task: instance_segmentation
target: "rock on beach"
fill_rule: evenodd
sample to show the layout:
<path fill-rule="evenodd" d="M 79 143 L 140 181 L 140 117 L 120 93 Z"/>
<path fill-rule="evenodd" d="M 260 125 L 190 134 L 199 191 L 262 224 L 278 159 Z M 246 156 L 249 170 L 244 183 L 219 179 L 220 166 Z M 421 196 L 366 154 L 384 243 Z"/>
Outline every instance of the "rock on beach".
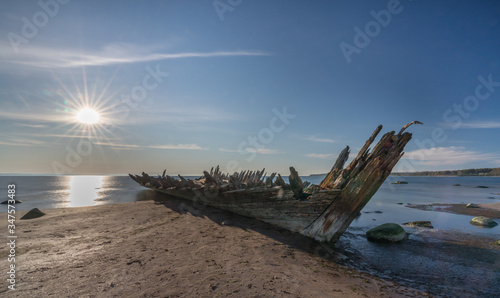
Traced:
<path fill-rule="evenodd" d="M 419 227 L 432 228 L 430 229 L 435 228 L 431 225 L 433 224 L 429 221 L 413 221 L 415 222 L 411 222 L 403 223 L 403 225 L 404 225 L 412 227 Z"/>
<path fill-rule="evenodd" d="M 479 217 L 474 217 L 470 222 L 471 224 L 480 226 L 489 227 L 493 227 L 498 225 L 498 223 L 493 220 L 493 219 L 482 216 L 477 216 Z"/>
<path fill-rule="evenodd" d="M 31 219 L 40 217 L 45 215 L 45 213 L 41 211 L 37 208 L 33 208 L 24 215 L 21 219 Z"/>
<path fill-rule="evenodd" d="M 404 229 L 400 225 L 393 223 L 388 223 L 381 225 L 370 230 L 366 234 L 368 240 L 375 242 L 400 242 L 408 238 L 408 235 Z"/>

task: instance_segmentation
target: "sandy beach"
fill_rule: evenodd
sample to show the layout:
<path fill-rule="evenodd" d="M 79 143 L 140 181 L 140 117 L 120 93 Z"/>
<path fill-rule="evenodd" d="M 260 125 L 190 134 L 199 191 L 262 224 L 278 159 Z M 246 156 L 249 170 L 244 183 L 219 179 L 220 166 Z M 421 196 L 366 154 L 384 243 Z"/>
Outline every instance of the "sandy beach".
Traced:
<path fill-rule="evenodd" d="M 16 232 L 18 236 L 16 248 L 16 291 L 7 291 L 7 280 L 3 278 L 0 294 L 5 297 L 40 297 L 44 296 L 67 297 L 167 297 L 192 296 L 211 297 L 232 296 L 255 297 L 310 297 L 383 296 L 388 297 L 427 296 L 427 294 L 411 288 L 339 265 L 335 260 L 344 256 L 322 250 L 319 244 L 307 238 L 278 229 L 264 223 L 208 207 L 197 208 L 176 200 L 165 202 L 146 201 L 102 206 L 43 210 L 47 215 L 36 219 L 16 221 Z M 4 244 L 0 250 L 0 268 L 7 268 L 7 249 Z M 6 220 L 2 220 L 1 230 L 6 231 Z"/>

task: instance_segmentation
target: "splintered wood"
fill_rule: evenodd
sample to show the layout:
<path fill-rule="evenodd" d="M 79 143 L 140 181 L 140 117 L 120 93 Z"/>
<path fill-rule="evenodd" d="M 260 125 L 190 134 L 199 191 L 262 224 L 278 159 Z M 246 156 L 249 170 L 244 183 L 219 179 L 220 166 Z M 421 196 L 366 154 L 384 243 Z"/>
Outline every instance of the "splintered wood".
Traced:
<path fill-rule="evenodd" d="M 333 200 L 331 205 L 309 226 L 304 229 L 301 233 L 320 241 L 336 242 L 357 215 L 368 202 L 389 175 L 393 168 L 403 155 L 403 150 L 406 145 L 411 139 L 412 135 L 409 133 L 403 133 L 406 128 L 412 124 L 421 124 L 419 121 L 415 121 L 408 124 L 396 135 L 394 131 L 385 134 L 370 153 L 369 148 L 383 127 L 379 125 L 359 152 L 356 158 L 344 169 L 334 168 L 320 184 L 321 188 L 341 189 L 340 194 Z M 342 159 L 346 158 L 341 154 L 338 159 Z"/>

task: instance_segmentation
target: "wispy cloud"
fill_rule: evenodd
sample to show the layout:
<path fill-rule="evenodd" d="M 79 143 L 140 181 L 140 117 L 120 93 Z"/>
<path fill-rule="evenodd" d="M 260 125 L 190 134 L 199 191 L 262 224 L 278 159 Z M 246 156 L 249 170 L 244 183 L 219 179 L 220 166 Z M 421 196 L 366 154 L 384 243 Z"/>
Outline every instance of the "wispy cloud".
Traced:
<path fill-rule="evenodd" d="M 24 127 L 37 128 L 45 128 L 46 126 L 47 125 L 38 124 L 34 124 L 18 123 L 14 123 L 15 125 Z"/>
<path fill-rule="evenodd" d="M 203 106 L 189 107 L 162 107 L 157 104 L 153 110 L 146 104 L 145 108 L 132 110 L 127 117 L 123 117 L 117 112 L 107 112 L 101 124 L 114 125 L 143 124 L 159 123 L 190 124 L 211 122 L 230 121 L 238 119 L 238 115 L 230 112 Z M 16 111 L 0 110 L 0 119 L 9 119 L 15 121 L 24 121 L 27 123 L 15 123 L 19 126 L 38 128 L 46 127 L 43 123 L 68 124 L 73 123 L 77 123 L 76 115 L 76 111 L 64 112 L 47 112 L 41 113 L 34 110 L 27 110 L 22 112 Z M 122 112 L 122 110 L 116 109 L 118 111 Z M 112 110 L 112 107 L 107 110 Z"/>
<path fill-rule="evenodd" d="M 402 158 L 420 161 L 420 164 L 430 166 L 455 165 L 459 165 L 471 162 L 480 161 L 486 161 L 495 162 L 500 159 L 500 154 L 496 153 L 483 153 L 465 149 L 465 147 L 439 147 L 428 149 L 423 149 L 407 152 Z"/>
<path fill-rule="evenodd" d="M 254 148 L 246 148 L 246 151 L 253 153 L 268 155 L 269 154 L 275 154 L 280 153 L 277 150 L 265 148 L 258 148 L 260 149 Z"/>
<path fill-rule="evenodd" d="M 177 150 L 208 150 L 208 148 L 204 148 L 196 144 L 178 144 L 176 145 L 169 144 L 165 145 L 160 145 L 148 146 L 148 148 L 158 149 Z"/>
<path fill-rule="evenodd" d="M 305 140 L 315 142 L 332 143 L 336 142 L 334 141 L 336 140 L 325 138 L 321 138 L 313 136 L 309 136 L 309 137 L 302 138 Z"/>
<path fill-rule="evenodd" d="M 335 155 L 333 154 L 325 154 L 313 153 L 309 153 L 311 154 L 306 154 L 306 157 L 314 158 L 327 159 L 331 159 L 335 158 Z"/>
<path fill-rule="evenodd" d="M 146 62 L 157 61 L 171 59 L 194 58 L 226 57 L 235 56 L 268 56 L 272 54 L 260 51 L 245 50 L 227 51 L 197 52 L 183 52 L 171 53 L 159 52 L 157 48 L 149 48 L 132 44 L 118 43 L 110 44 L 97 51 L 88 51 L 73 49 L 68 49 L 45 47 L 31 47 L 24 49 L 19 53 L 14 53 L 8 43 L 0 43 L 0 57 L 4 57 L 4 62 L 37 67 L 66 68 L 85 66 L 103 66 L 116 64 Z"/>
<path fill-rule="evenodd" d="M 230 149 L 228 149 L 220 147 L 219 150 L 219 151 L 223 152 L 238 153 L 238 150 Z"/>
<path fill-rule="evenodd" d="M 479 129 L 485 129 L 500 128 L 500 122 L 497 122 L 492 121 L 488 122 L 476 122 L 462 123 L 462 127 L 466 128 Z"/>
<path fill-rule="evenodd" d="M 2 136 L 2 140 L 0 140 L 0 145 L 9 146 L 31 147 L 43 146 L 46 145 L 46 142 L 39 140 L 30 139 L 17 137 Z"/>
<path fill-rule="evenodd" d="M 5 111 L 0 111 L 0 118 L 9 119 L 20 121 L 39 122 L 61 123 L 76 122 L 75 114 L 52 113 L 48 113 L 30 112 L 29 111 L 21 113 L 13 111 L 7 111 L 3 110 Z M 24 124 L 24 126 L 37 125 L 39 124 Z"/>
<path fill-rule="evenodd" d="M 217 149 L 222 152 L 237 153 L 245 153 L 245 151 L 247 152 L 266 155 L 278 154 L 280 152 L 274 149 L 262 148 L 256 149 L 258 148 L 245 148 L 243 152 L 238 151 L 238 150 L 222 148 Z"/>
<path fill-rule="evenodd" d="M 176 144 L 154 145 L 147 145 L 143 146 L 132 144 L 113 143 L 109 142 L 95 142 L 92 144 L 103 146 L 107 146 L 112 147 L 115 149 L 132 150 L 149 149 L 153 149 L 176 150 L 208 150 L 208 148 L 204 148 L 196 144 Z"/>

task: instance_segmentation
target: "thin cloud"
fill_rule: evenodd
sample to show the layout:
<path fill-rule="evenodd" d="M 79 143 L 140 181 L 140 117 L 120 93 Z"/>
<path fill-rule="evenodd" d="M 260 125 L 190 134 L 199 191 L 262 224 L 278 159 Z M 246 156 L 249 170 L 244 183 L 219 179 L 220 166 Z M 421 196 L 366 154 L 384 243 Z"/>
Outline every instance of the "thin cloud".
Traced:
<path fill-rule="evenodd" d="M 311 154 L 306 154 L 306 157 L 314 158 L 327 159 L 332 159 L 336 156 L 333 154 L 325 154 L 313 153 L 309 153 Z"/>
<path fill-rule="evenodd" d="M 31 147 L 42 146 L 47 144 L 43 141 L 30 139 L 16 137 L 2 137 L 3 140 L 0 140 L 0 145 L 10 146 Z"/>
<path fill-rule="evenodd" d="M 116 149 L 133 150 L 148 149 L 154 149 L 177 150 L 208 150 L 208 148 L 204 148 L 196 144 L 175 144 L 155 145 L 141 146 L 133 144 L 109 143 L 111 142 L 96 142 L 92 144 L 103 146 L 107 146 L 112 147 Z"/>
<path fill-rule="evenodd" d="M 61 113 L 57 114 L 48 114 L 50 113 L 43 114 L 34 112 L 30 112 L 20 113 L 8 111 L 0 111 L 0 118 L 10 119 L 15 120 L 21 121 L 23 120 L 28 121 L 39 122 L 62 123 L 75 122 L 75 116 Z"/>
<path fill-rule="evenodd" d="M 467 150 L 463 147 L 453 147 L 439 147 L 428 149 L 424 149 L 416 150 L 405 153 L 404 157 L 402 158 L 419 161 L 423 165 L 432 166 L 455 165 L 459 165 L 477 161 L 487 161 L 494 162 L 500 158 L 500 154 L 494 153 L 483 153 L 475 151 Z"/>
<path fill-rule="evenodd" d="M 187 107 L 163 108 L 156 107 L 153 111 L 142 109 L 132 110 L 127 117 L 120 117 L 119 113 L 108 112 L 102 124 L 107 125 L 127 125 L 131 123 L 136 124 L 167 123 L 175 123 L 173 124 L 187 123 L 191 124 L 196 123 L 216 122 L 227 121 L 232 121 L 237 119 L 237 115 L 232 113 L 207 107 L 195 107 L 191 108 Z M 52 123 L 61 124 L 76 123 L 76 112 L 61 113 L 52 112 L 42 113 L 34 111 L 26 111 L 22 112 L 0 110 L 0 118 L 9 119 L 15 121 L 38 122 L 41 124 L 16 124 L 20 126 L 41 128 L 46 127 L 43 123 Z"/>
<path fill-rule="evenodd" d="M 245 148 L 243 152 L 238 151 L 238 150 L 222 148 L 223 147 L 219 148 L 219 151 L 223 152 L 236 153 L 244 153 L 244 151 L 252 153 L 267 155 L 277 154 L 280 152 L 274 149 L 262 148 L 256 149 L 258 148 Z"/>
<path fill-rule="evenodd" d="M 142 147 L 137 145 L 129 144 L 112 143 L 108 142 L 94 142 L 93 145 L 104 146 L 112 148 L 110 149 L 121 150 L 139 150 L 147 147 Z"/>
<path fill-rule="evenodd" d="M 181 52 L 175 53 L 153 52 L 159 49 L 156 49 L 127 44 L 112 44 L 104 46 L 100 51 L 83 51 L 75 49 L 65 49 L 45 47 L 31 47 L 24 49 L 19 53 L 14 53 L 9 44 L 3 43 L 0 46 L 0 56 L 4 56 L 3 62 L 9 62 L 14 64 L 38 67 L 61 68 L 68 68 L 86 66 L 103 66 L 119 64 L 158 61 L 170 59 L 195 58 L 227 57 L 236 56 L 268 56 L 272 54 L 266 52 L 246 50 L 228 51 L 198 52 Z"/>
<path fill-rule="evenodd" d="M 270 154 L 278 154 L 279 152 L 277 150 L 264 148 L 258 148 L 260 149 L 254 148 L 246 148 L 246 151 L 249 152 L 254 153 L 267 155 Z"/>
<path fill-rule="evenodd" d="M 335 141 L 336 140 L 326 138 L 322 138 L 311 136 L 309 137 L 303 138 L 304 140 L 316 142 L 329 143 L 334 143 Z"/>
<path fill-rule="evenodd" d="M 238 151 L 239 150 L 229 149 L 228 149 L 220 147 L 219 150 L 219 151 L 224 152 L 237 153 Z"/>
<path fill-rule="evenodd" d="M 196 144 L 181 144 L 173 145 L 170 144 L 166 145 L 162 145 L 148 146 L 148 148 L 158 149 L 177 150 L 208 150 L 208 148 L 204 148 Z"/>
<path fill-rule="evenodd" d="M 40 137 L 45 137 L 62 138 L 87 139 L 91 140 L 92 139 L 100 139 L 103 137 L 99 135 L 92 135 L 84 134 L 80 135 L 72 134 L 71 135 L 67 134 L 44 134 L 42 135 L 37 136 Z M 106 135 L 106 140 L 118 139 L 119 138 L 114 138 L 107 136 Z"/>
<path fill-rule="evenodd" d="M 43 128 L 47 127 L 46 125 L 38 124 L 34 124 L 18 123 L 14 123 L 15 125 L 24 127 L 37 128 Z"/>
<path fill-rule="evenodd" d="M 462 127 L 466 128 L 477 129 L 485 129 L 500 128 L 500 122 L 496 122 L 490 121 L 492 122 L 474 122 L 464 123 L 463 122 Z"/>

